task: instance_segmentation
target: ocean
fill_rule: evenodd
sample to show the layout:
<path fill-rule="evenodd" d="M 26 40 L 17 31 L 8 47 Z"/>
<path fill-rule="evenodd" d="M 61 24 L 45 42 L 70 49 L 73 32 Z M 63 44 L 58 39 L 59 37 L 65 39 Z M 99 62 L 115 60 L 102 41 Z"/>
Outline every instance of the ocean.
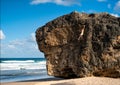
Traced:
<path fill-rule="evenodd" d="M 34 80 L 39 79 L 52 78 L 52 76 L 48 76 L 47 74 L 46 67 L 46 62 L 45 58 L 0 58 L 0 82 L 12 82 L 19 81 Z"/>

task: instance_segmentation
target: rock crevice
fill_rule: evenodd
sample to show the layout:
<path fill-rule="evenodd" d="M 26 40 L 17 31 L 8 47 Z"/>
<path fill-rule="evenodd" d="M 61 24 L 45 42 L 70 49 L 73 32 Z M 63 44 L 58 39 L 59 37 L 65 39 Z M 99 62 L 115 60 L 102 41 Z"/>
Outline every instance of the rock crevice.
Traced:
<path fill-rule="evenodd" d="M 120 19 L 119 17 L 117 18 L 106 13 L 94 14 L 89 14 L 74 12 L 71 13 L 60 17 L 56 19 L 37 29 L 36 34 L 36 38 L 38 45 L 39 49 L 45 54 L 45 57 L 47 61 L 47 70 L 49 75 L 51 75 L 59 77 L 70 78 L 76 77 L 95 76 L 99 76 L 116 77 L 120 77 Z"/>

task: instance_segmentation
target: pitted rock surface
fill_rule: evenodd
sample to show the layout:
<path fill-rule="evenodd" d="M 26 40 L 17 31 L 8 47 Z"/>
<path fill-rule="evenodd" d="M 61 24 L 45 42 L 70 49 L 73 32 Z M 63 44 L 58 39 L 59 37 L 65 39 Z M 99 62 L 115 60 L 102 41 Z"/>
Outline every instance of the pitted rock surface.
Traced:
<path fill-rule="evenodd" d="M 81 77 L 90 76 L 104 76 L 109 77 L 120 78 L 120 17 L 115 17 L 107 13 L 93 14 L 77 13 L 79 12 L 72 12 L 72 13 L 59 17 L 56 19 L 47 23 L 47 24 L 37 29 L 36 34 L 36 40 L 40 51 L 44 53 L 47 63 L 46 62 L 47 70 L 48 74 L 53 76 L 67 78 Z"/>

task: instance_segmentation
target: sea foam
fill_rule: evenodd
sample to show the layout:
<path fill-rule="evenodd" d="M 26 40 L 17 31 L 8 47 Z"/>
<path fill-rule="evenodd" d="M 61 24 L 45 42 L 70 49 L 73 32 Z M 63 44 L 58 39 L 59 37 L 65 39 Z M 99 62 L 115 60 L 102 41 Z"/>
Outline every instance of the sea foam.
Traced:
<path fill-rule="evenodd" d="M 2 70 L 21 70 L 24 69 L 22 70 L 27 69 L 46 69 L 46 61 L 42 61 L 36 62 L 33 60 L 19 61 L 12 60 L 8 61 L 2 61 L 2 63 L 0 63 L 1 69 Z"/>

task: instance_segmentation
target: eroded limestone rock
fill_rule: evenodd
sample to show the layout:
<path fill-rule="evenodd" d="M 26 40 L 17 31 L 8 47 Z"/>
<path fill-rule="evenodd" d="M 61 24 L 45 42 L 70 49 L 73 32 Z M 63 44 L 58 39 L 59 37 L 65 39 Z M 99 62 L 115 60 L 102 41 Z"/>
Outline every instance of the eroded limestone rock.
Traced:
<path fill-rule="evenodd" d="M 40 51 L 42 51 L 45 55 L 45 57 L 47 61 L 47 70 L 49 75 L 60 77 L 69 78 L 77 77 L 94 76 L 99 76 L 116 77 L 120 77 L 120 18 L 117 18 L 106 13 L 94 14 L 89 14 L 74 12 L 71 13 L 60 17 L 56 19 L 47 23 L 46 25 L 37 29 L 36 34 L 36 38 Z"/>

